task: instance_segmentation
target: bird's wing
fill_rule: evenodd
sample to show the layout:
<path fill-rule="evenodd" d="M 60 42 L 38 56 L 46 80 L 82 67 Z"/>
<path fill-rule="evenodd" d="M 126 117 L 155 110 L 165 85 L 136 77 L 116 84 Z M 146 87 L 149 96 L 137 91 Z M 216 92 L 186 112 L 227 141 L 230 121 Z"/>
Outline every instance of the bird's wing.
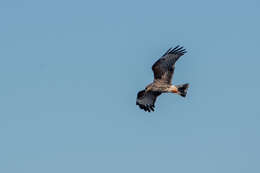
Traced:
<path fill-rule="evenodd" d="M 180 57 L 186 53 L 186 50 L 179 46 L 177 46 L 173 49 L 171 48 L 165 52 L 165 54 L 158 60 L 153 64 L 152 69 L 154 73 L 154 80 L 161 81 L 161 82 L 171 84 L 172 77 L 174 72 L 175 64 L 175 63 Z"/>
<path fill-rule="evenodd" d="M 142 109 L 144 109 L 146 111 L 151 112 L 149 111 L 154 111 L 155 106 L 154 105 L 155 102 L 157 97 L 162 93 L 159 92 L 155 92 L 151 91 L 145 92 L 145 90 L 141 90 L 143 91 L 139 91 L 137 95 L 136 104 L 137 105 Z"/>

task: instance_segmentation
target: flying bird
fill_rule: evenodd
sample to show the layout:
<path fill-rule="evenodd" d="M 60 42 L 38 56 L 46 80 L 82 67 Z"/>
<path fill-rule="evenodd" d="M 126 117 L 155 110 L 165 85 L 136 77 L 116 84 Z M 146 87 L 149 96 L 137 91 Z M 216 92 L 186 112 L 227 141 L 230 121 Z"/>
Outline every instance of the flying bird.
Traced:
<path fill-rule="evenodd" d="M 136 104 L 137 105 L 142 109 L 149 112 L 154 111 L 155 105 L 154 105 L 157 98 L 157 97 L 163 93 L 174 93 L 184 97 L 186 96 L 189 85 L 190 84 L 186 83 L 181 85 L 172 85 L 172 78 L 174 73 L 175 65 L 176 61 L 183 55 L 186 53 L 186 50 L 179 46 L 179 45 L 174 48 L 170 48 L 164 53 L 162 57 L 153 64 L 152 68 L 154 75 L 154 79 L 152 83 L 146 86 L 144 90 L 139 91 L 137 95 Z"/>

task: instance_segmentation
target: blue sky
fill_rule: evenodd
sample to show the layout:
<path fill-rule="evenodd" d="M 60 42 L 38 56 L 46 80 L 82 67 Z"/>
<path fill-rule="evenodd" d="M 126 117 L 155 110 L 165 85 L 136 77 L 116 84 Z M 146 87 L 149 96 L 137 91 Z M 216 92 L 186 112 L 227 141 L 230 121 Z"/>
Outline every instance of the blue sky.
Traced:
<path fill-rule="evenodd" d="M 59 172 L 96 173 L 145 173 L 170 173 L 174 172 L 183 173 L 256 173 L 260 172 L 260 125 L 259 91 L 260 57 L 259 51 L 260 35 L 260 4 L 258 0 L 238 1 L 208 1 L 204 0 L 192 1 L 115 1 L 98 1 L 88 0 L 62 1 L 2 0 L 0 4 L 0 48 L 0 106 L 0 172 L 9 173 L 55 173 Z M 167 94 L 160 96 L 156 103 L 156 111 L 150 114 L 141 110 L 135 105 L 136 93 L 153 80 L 151 66 L 168 48 L 179 44 L 184 46 L 188 52 L 176 64 L 174 84 L 190 82 L 190 88 L 185 99 L 175 95 Z"/>

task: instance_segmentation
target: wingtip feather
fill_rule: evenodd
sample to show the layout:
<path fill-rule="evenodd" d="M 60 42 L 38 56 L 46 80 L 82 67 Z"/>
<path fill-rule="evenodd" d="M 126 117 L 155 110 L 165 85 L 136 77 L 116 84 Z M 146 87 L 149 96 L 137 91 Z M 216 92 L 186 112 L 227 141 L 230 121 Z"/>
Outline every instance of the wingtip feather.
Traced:
<path fill-rule="evenodd" d="M 185 47 L 178 45 L 172 49 L 172 47 L 166 51 L 164 55 L 163 56 L 167 55 L 168 54 L 172 54 L 183 55 L 188 52 L 186 51 L 187 50 L 183 48 Z"/>

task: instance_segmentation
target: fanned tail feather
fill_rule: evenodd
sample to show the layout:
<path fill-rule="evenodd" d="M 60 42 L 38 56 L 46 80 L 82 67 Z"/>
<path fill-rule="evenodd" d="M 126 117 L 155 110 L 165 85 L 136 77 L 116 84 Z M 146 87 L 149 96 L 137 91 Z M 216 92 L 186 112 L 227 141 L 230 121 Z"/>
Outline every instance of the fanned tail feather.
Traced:
<path fill-rule="evenodd" d="M 178 94 L 183 97 L 186 97 L 187 93 L 187 92 L 189 85 L 187 82 L 186 84 L 178 85 L 176 85 L 176 86 L 178 90 L 177 94 Z"/>

